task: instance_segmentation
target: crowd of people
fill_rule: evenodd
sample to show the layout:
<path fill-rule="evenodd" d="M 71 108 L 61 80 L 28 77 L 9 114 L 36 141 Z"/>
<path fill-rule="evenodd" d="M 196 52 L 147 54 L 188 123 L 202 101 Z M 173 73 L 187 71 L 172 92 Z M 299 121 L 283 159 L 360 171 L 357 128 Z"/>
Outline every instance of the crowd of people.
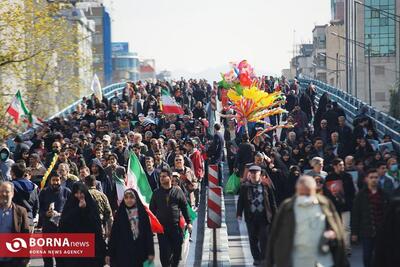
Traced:
<path fill-rule="evenodd" d="M 265 122 L 275 125 L 286 121 L 295 127 L 267 131 L 264 123 L 249 123 L 248 130 L 239 129 L 231 109 L 216 110 L 218 99 L 225 103 L 224 90 L 215 83 L 211 85 L 204 80 L 183 80 L 171 82 L 128 82 L 122 93 L 117 93 L 110 99 L 93 96 L 84 99 L 71 114 L 45 122 L 28 136 L 18 135 L 5 139 L 0 150 L 0 233 L 28 233 L 40 230 L 44 233 L 95 233 L 96 256 L 92 258 L 55 258 L 57 266 L 142 266 L 145 261 L 153 262 L 155 253 L 153 235 L 145 204 L 135 189 L 128 188 L 118 197 L 118 184 L 126 184 L 129 153 L 134 152 L 141 164 L 153 193 L 149 207 L 164 228 L 164 234 L 157 234 L 161 266 L 178 266 L 181 258 L 184 230 L 191 231 L 192 223 L 188 207 L 196 211 L 207 183 L 207 164 L 218 165 L 219 184 L 223 185 L 224 162 L 228 164 L 229 175 L 236 174 L 241 180 L 236 217 L 241 220 L 243 215 L 248 231 L 251 251 L 255 265 L 286 267 L 291 266 L 348 266 L 352 242 L 362 242 L 364 266 L 400 266 L 399 256 L 395 249 L 399 241 L 399 216 L 400 174 L 397 148 L 389 135 L 379 138 L 372 121 L 362 109 L 351 125 L 347 122 L 345 112 L 324 93 L 316 104 L 316 91 L 312 84 L 303 90 L 296 80 L 290 84 L 285 78 L 262 77 L 261 89 L 271 92 L 279 88 L 286 96 L 286 115 L 269 117 Z M 165 114 L 162 109 L 161 90 L 167 90 L 183 110 L 183 114 Z M 0 258 L 0 266 L 25 266 L 30 259 Z M 44 266 L 54 266 L 54 259 L 45 256 Z M 53 167 L 44 185 L 43 178 L 49 167 Z M 216 121 L 215 114 L 221 112 L 221 121 Z M 180 223 L 182 216 L 185 223 L 184 228 Z"/>
<path fill-rule="evenodd" d="M 127 83 L 122 93 L 118 92 L 110 99 L 104 97 L 100 100 L 94 95 L 83 99 L 74 112 L 64 117 L 58 117 L 45 122 L 29 134 L 13 136 L 5 140 L 0 149 L 0 233 L 30 233 L 40 231 L 44 233 L 95 233 L 95 258 L 44 258 L 44 265 L 70 266 L 142 266 L 145 261 L 152 263 L 155 255 L 151 225 L 146 209 L 150 209 L 164 229 L 158 236 L 161 266 L 178 266 L 181 256 L 184 231 L 191 232 L 192 224 L 188 211 L 189 207 L 195 211 L 199 205 L 201 187 L 205 173 L 206 151 L 222 150 L 207 141 L 212 137 L 212 128 L 208 129 L 215 115 L 217 89 L 203 80 L 182 80 L 175 82 L 147 82 Z M 126 186 L 122 196 L 118 193 L 120 183 L 126 185 L 128 162 L 131 150 L 138 159 L 153 193 L 147 208 L 136 190 Z M 169 91 L 185 114 L 165 114 L 161 109 L 161 90 Z M 28 259 L 0 258 L 0 266 L 26 266 Z M 47 180 L 43 178 L 51 168 Z M 182 216 L 185 224 L 180 224 Z M 217 153 L 211 152 L 212 158 Z"/>
<path fill-rule="evenodd" d="M 311 83 L 305 90 L 301 90 L 296 80 L 291 84 L 282 79 L 279 87 L 286 95 L 287 99 L 285 108 L 289 112 L 282 119 L 293 124 L 294 128 L 287 128 L 277 131 L 266 132 L 261 125 L 253 125 L 248 134 L 238 135 L 234 130 L 234 122 L 226 121 L 225 137 L 227 144 L 229 169 L 240 177 L 241 183 L 237 208 L 237 219 L 242 220 L 243 212 L 248 231 L 251 251 L 255 265 L 276 266 L 349 266 L 352 244 L 360 242 L 362 246 L 364 266 L 396 266 L 400 264 L 399 255 L 393 249 L 399 242 L 399 226 L 394 224 L 399 221 L 400 173 L 398 166 L 398 151 L 389 134 L 379 138 L 372 121 L 366 114 L 366 109 L 362 108 L 352 123 L 347 123 L 345 111 L 335 102 L 330 100 L 328 94 L 322 94 L 316 106 L 315 101 L 316 93 L 315 88 Z M 278 118 L 270 118 L 270 122 L 275 122 Z"/>

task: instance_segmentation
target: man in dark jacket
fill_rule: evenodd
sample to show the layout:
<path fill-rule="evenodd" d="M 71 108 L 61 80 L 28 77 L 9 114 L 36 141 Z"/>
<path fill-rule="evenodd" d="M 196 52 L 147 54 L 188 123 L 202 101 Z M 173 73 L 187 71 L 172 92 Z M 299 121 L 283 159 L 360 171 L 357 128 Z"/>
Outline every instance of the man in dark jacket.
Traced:
<path fill-rule="evenodd" d="M 255 149 L 254 145 L 249 142 L 249 136 L 245 133 L 242 137 L 242 142 L 239 146 L 234 165 L 235 167 L 235 171 L 240 175 L 238 176 L 242 177 L 245 169 L 246 164 L 253 162 L 254 158 Z"/>
<path fill-rule="evenodd" d="M 381 229 L 378 234 L 376 240 L 376 245 L 374 261 L 374 267 L 385 267 L 400 266 L 400 256 L 398 248 L 398 244 L 400 243 L 400 230 L 398 226 L 400 221 L 400 213 L 398 212 L 400 207 L 400 187 L 395 192 L 393 197 L 389 203 L 387 207 Z"/>
<path fill-rule="evenodd" d="M 39 212 L 40 220 L 42 223 L 42 233 L 58 233 L 58 223 L 65 204 L 71 192 L 67 187 L 61 186 L 61 178 L 57 173 L 52 173 L 50 180 L 50 184 L 40 192 L 39 196 L 40 208 Z M 45 267 L 53 267 L 53 258 L 47 257 L 43 259 Z"/>
<path fill-rule="evenodd" d="M 333 204 L 325 197 L 316 193 L 316 182 L 311 176 L 303 176 L 298 179 L 296 186 L 296 195 L 293 197 L 283 202 L 274 218 L 267 247 L 267 254 L 266 267 L 286 267 L 293 266 L 293 262 L 297 262 L 295 266 L 333 266 L 348 267 L 349 265 L 345 252 L 344 243 L 344 234 L 340 218 Z M 312 230 L 309 225 L 313 225 Z M 321 213 L 325 215 L 321 217 Z"/>
<path fill-rule="evenodd" d="M 110 195 L 109 201 L 113 212 L 117 210 L 118 206 L 117 184 L 125 184 L 126 178 L 126 172 L 124 167 L 118 165 L 118 156 L 114 153 L 113 153 L 108 156 L 108 160 L 109 166 L 104 169 L 105 174 L 107 175 L 110 182 L 111 189 L 109 195 L 106 194 L 108 198 Z"/>
<path fill-rule="evenodd" d="M 296 95 L 294 90 L 291 90 L 289 96 L 288 94 L 286 100 L 285 109 L 290 113 L 294 109 L 295 105 L 298 105 L 298 101 L 299 101 L 297 96 Z"/>
<path fill-rule="evenodd" d="M 18 135 L 14 138 L 14 141 L 16 145 L 14 152 L 14 161 L 18 161 L 18 160 L 22 159 L 22 151 L 29 151 L 29 149 L 28 145 L 23 142 L 22 138 Z"/>
<path fill-rule="evenodd" d="M 330 132 L 335 130 L 337 128 L 338 124 L 338 119 L 339 115 L 338 114 L 333 108 L 331 104 L 328 104 L 327 107 L 327 111 L 323 114 L 322 118 L 327 120 L 327 125 L 328 129 Z"/>
<path fill-rule="evenodd" d="M 267 226 L 272 223 L 272 219 L 276 210 L 276 205 L 273 193 L 268 186 L 263 185 L 261 182 L 261 168 L 255 164 L 249 168 L 250 176 L 250 180 L 241 185 L 237 207 L 237 218 L 241 221 L 243 212 L 244 212 L 245 220 L 247 226 L 251 251 L 254 261 L 253 265 L 260 265 L 261 261 L 265 260 L 265 253 L 267 238 Z"/>
<path fill-rule="evenodd" d="M 29 233 L 29 221 L 26 209 L 12 202 L 14 195 L 14 186 L 12 182 L 6 181 L 6 182 L 0 182 L 0 233 Z M 0 266 L 7 266 L 22 267 L 27 265 L 29 259 L 23 258 L 0 258 Z"/>
<path fill-rule="evenodd" d="M 13 202 L 18 205 L 24 207 L 27 211 L 28 216 L 30 225 L 32 230 L 34 225 L 33 221 L 37 214 L 39 209 L 39 203 L 38 192 L 34 183 L 24 177 L 26 169 L 25 165 L 21 163 L 17 163 L 13 165 L 12 164 L 11 173 L 13 180 L 12 182 L 14 186 L 14 195 Z"/>
<path fill-rule="evenodd" d="M 47 154 L 46 156 L 45 165 L 46 168 L 50 166 L 50 165 L 53 160 L 54 156 L 60 152 L 62 148 L 61 143 L 57 141 L 56 141 L 52 143 L 52 152 Z"/>
<path fill-rule="evenodd" d="M 365 179 L 367 186 L 360 191 L 355 198 L 352 211 L 351 221 L 352 241 L 355 242 L 359 239 L 362 243 L 363 249 L 363 258 L 364 266 L 368 267 L 372 266 L 373 257 L 376 246 L 376 236 L 382 225 L 384 218 L 384 213 L 389 201 L 389 196 L 378 187 L 379 181 L 378 173 L 376 169 L 371 169 L 367 171 Z"/>
<path fill-rule="evenodd" d="M 350 155 L 354 150 L 353 136 L 353 132 L 351 128 L 347 125 L 346 124 L 346 118 L 343 116 L 339 116 L 338 119 L 338 126 L 336 130 L 339 134 L 339 143 L 343 145 L 343 154 L 346 156 Z"/>
<path fill-rule="evenodd" d="M 214 135 L 213 140 L 208 150 L 208 154 L 210 158 L 210 164 L 217 164 L 218 166 L 218 178 L 221 185 L 222 182 L 222 173 L 224 158 L 224 141 L 225 143 L 223 136 L 220 131 L 221 129 L 221 125 L 217 122 L 214 126 L 214 131 L 215 131 Z"/>
<path fill-rule="evenodd" d="M 62 148 L 59 153 L 58 156 L 59 156 L 56 164 L 54 168 L 57 169 L 60 164 L 63 163 L 67 164 L 69 167 L 70 173 L 76 176 L 80 175 L 79 174 L 79 171 L 77 165 L 69 159 L 69 154 L 66 148 Z"/>
<path fill-rule="evenodd" d="M 355 194 L 355 189 L 352 177 L 349 173 L 345 172 L 345 168 L 343 160 L 339 158 L 332 160 L 333 172 L 328 175 L 325 180 L 325 188 L 330 191 L 333 197 L 335 198 L 334 201 L 336 209 L 341 216 L 345 232 L 345 241 L 347 253 L 349 254 L 351 250 L 350 241 L 350 215 Z"/>
<path fill-rule="evenodd" d="M 155 170 L 154 165 L 154 160 L 152 157 L 148 156 L 146 157 L 145 158 L 145 173 L 150 186 L 153 192 L 158 188 L 159 188 L 159 173 Z"/>
<path fill-rule="evenodd" d="M 162 225 L 164 229 L 164 234 L 158 234 L 160 253 L 160 259 L 163 266 L 167 266 L 178 267 L 182 251 L 183 237 L 183 232 L 179 225 L 180 217 L 181 212 L 186 222 L 188 231 L 191 232 L 192 226 L 187 207 L 187 202 L 183 192 L 178 186 L 172 186 L 171 171 L 168 169 L 163 169 L 160 174 L 160 185 L 162 186 L 153 193 L 150 204 L 150 209 L 154 214 Z"/>
<path fill-rule="evenodd" d="M 193 118 L 196 119 L 201 119 L 206 118 L 206 113 L 203 107 L 203 103 L 201 101 L 197 101 L 196 105 L 193 111 Z"/>

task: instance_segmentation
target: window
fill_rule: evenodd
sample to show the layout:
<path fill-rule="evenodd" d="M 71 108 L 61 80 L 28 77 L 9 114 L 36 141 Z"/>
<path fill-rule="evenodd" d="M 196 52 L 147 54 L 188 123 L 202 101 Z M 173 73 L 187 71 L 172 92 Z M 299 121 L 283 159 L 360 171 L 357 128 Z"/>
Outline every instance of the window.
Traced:
<path fill-rule="evenodd" d="M 364 33 L 365 31 L 364 39 L 364 43 L 368 45 L 369 43 L 371 46 L 371 56 L 376 57 L 381 57 L 396 56 L 396 28 L 395 21 L 391 18 L 384 14 L 386 13 L 379 11 L 383 10 L 390 13 L 396 13 L 396 0 L 365 0 L 365 4 L 376 8 L 375 10 L 370 8 L 365 8 L 364 15 Z M 365 57 L 369 53 L 365 50 Z"/>
<path fill-rule="evenodd" d="M 369 17 L 374 18 L 379 18 L 380 16 L 380 12 L 376 10 L 372 10 L 371 12 L 371 16 Z"/>

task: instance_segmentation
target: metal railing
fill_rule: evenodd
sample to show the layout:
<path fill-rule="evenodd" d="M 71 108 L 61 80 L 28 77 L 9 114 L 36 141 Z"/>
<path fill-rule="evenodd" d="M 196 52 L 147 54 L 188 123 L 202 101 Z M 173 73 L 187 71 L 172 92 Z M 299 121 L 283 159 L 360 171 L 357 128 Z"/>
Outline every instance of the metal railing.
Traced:
<path fill-rule="evenodd" d="M 389 134 L 395 142 L 396 144 L 400 145 L 400 121 L 389 115 L 385 113 L 380 111 L 373 107 L 349 94 L 344 91 L 315 79 L 304 77 L 297 78 L 301 86 L 305 88 L 309 86 L 310 83 L 314 84 L 316 87 L 318 97 L 320 97 L 323 93 L 327 93 L 330 99 L 337 102 L 344 110 L 349 121 L 352 122 L 355 117 L 360 113 L 359 111 L 361 107 L 365 107 L 367 112 L 365 114 L 370 117 L 373 121 L 380 138 L 382 138 L 384 134 Z"/>
<path fill-rule="evenodd" d="M 126 84 L 125 82 L 121 83 L 118 83 L 107 86 L 102 89 L 103 91 L 103 95 L 108 99 L 109 99 L 114 96 L 114 92 L 118 92 L 118 95 L 122 94 L 122 90 L 123 90 Z M 76 110 L 78 104 L 82 103 L 82 99 L 79 99 L 70 105 L 48 118 L 47 120 L 50 120 L 57 117 L 64 117 Z"/>

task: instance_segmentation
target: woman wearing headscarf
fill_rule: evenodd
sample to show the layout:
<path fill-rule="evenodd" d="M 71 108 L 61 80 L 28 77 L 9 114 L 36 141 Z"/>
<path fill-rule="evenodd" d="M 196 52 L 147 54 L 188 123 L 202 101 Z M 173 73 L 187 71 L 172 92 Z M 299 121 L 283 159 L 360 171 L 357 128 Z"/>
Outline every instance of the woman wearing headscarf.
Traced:
<path fill-rule="evenodd" d="M 60 266 L 65 267 L 104 267 L 104 262 L 106 247 L 102 235 L 102 230 L 99 212 L 96 204 L 90 194 L 86 185 L 80 182 L 75 182 L 72 187 L 72 191 L 64 207 L 59 224 L 59 231 L 62 233 L 93 233 L 95 236 L 95 257 L 91 258 L 62 258 Z"/>
<path fill-rule="evenodd" d="M 106 262 L 112 266 L 121 267 L 142 267 L 145 260 L 153 261 L 154 257 L 154 249 L 153 236 L 149 218 L 141 201 L 137 193 L 134 189 L 127 189 L 124 193 L 124 198 L 120 205 L 116 214 L 114 223 L 112 227 L 111 236 L 109 243 L 108 257 L 107 257 Z"/>

